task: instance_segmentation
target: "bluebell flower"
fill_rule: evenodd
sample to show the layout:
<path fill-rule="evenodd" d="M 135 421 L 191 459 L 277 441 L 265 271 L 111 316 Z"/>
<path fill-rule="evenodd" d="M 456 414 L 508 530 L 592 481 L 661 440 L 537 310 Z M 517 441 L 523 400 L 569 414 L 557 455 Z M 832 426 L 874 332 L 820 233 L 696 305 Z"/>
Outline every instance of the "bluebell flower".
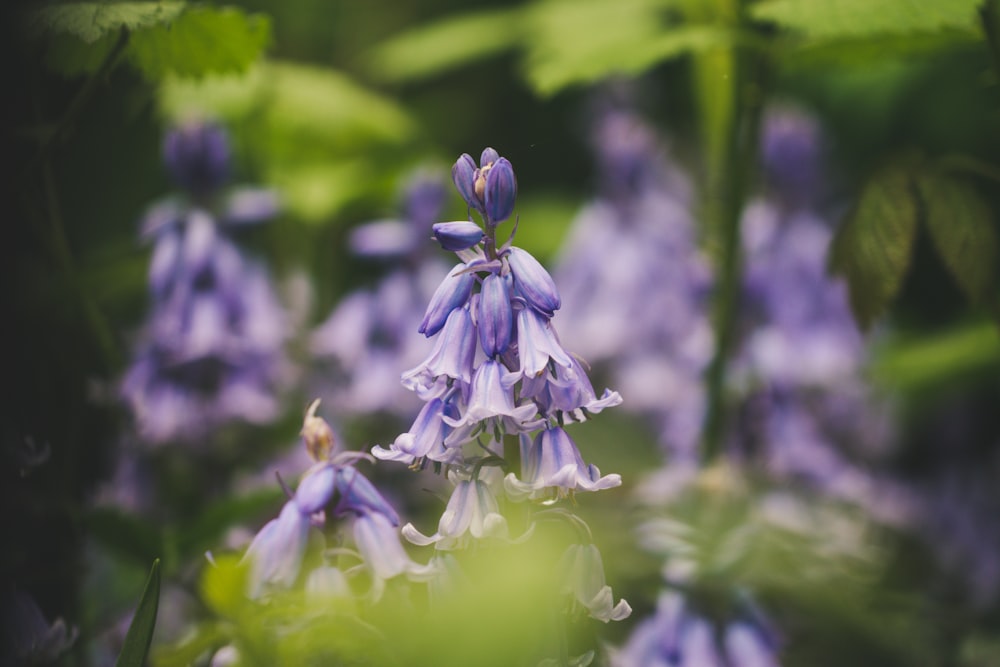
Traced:
<path fill-rule="evenodd" d="M 364 512 L 353 518 L 353 535 L 355 544 L 373 578 L 373 597 L 377 599 L 380 595 L 386 580 L 402 575 L 413 581 L 427 581 L 437 574 L 436 568 L 431 565 L 422 565 L 412 560 L 406 552 L 400 540 L 399 531 L 389 518 L 378 512 Z"/>
<path fill-rule="evenodd" d="M 277 211 L 277 198 L 269 191 L 246 188 L 224 191 L 229 171 L 229 144 L 220 126 L 198 122 L 171 129 L 164 142 L 164 161 L 185 193 L 154 205 L 142 223 L 142 237 L 154 244 L 149 269 L 150 312 L 136 346 L 134 361 L 123 379 L 121 391 L 132 410 L 143 439 L 155 443 L 199 439 L 221 425 L 238 419 L 258 423 L 272 420 L 278 413 L 277 393 L 285 386 L 288 367 L 282 348 L 287 337 L 286 319 L 263 268 L 245 257 L 233 240 L 235 228 L 269 218 Z"/>
<path fill-rule="evenodd" d="M 289 501 L 284 506 L 278 518 L 270 521 L 260 530 L 251 543 L 244 557 L 250 564 L 250 573 L 248 577 L 248 597 L 257 598 L 267 586 L 287 588 L 293 585 L 297 578 L 302 564 L 310 523 L 308 516 L 303 514 L 294 502 Z"/>
<path fill-rule="evenodd" d="M 335 510 L 337 514 L 350 513 L 358 514 L 373 513 L 382 515 L 394 526 L 399 525 L 399 516 L 395 510 L 367 478 L 351 466 L 341 466 L 336 469 L 336 487 L 340 497 Z"/>
<path fill-rule="evenodd" d="M 603 563 L 600 553 L 594 544 L 574 544 L 569 547 L 563 556 L 557 568 L 561 578 L 563 592 L 573 597 L 574 604 L 586 610 L 589 616 L 603 622 L 623 620 L 631 615 L 632 610 L 628 602 L 622 599 L 615 604 L 611 587 L 606 584 Z"/>
<path fill-rule="evenodd" d="M 514 280 L 515 293 L 526 301 L 528 305 L 549 317 L 561 306 L 561 300 L 553 279 L 540 263 L 529 253 L 517 247 L 511 247 L 508 252 L 507 257 Z"/>
<path fill-rule="evenodd" d="M 485 224 L 489 226 L 495 226 L 510 217 L 513 210 L 516 197 L 517 186 L 513 168 L 507 159 L 501 157 L 495 149 L 487 148 L 482 152 L 478 169 L 471 155 L 464 154 L 458 159 L 452 169 L 452 177 L 457 189 L 469 207 L 483 215 Z"/>
<path fill-rule="evenodd" d="M 474 274 L 468 270 L 466 264 L 458 264 L 442 282 L 432 297 L 418 331 L 428 337 L 432 336 L 438 332 L 444 325 L 452 311 L 465 305 L 471 295 L 475 280 Z"/>
<path fill-rule="evenodd" d="M 477 368 L 472 382 L 468 404 L 460 417 L 456 418 L 445 415 L 442 419 L 454 429 L 488 419 L 510 419 L 516 424 L 531 419 L 537 412 L 537 406 L 529 402 L 515 403 L 514 394 L 511 387 L 503 382 L 504 371 L 500 362 L 491 358 Z"/>
<path fill-rule="evenodd" d="M 615 473 L 602 477 L 598 468 L 592 464 L 585 464 L 576 445 L 563 428 L 557 426 L 544 429 L 532 439 L 528 434 L 520 434 L 520 445 L 522 469 L 520 478 L 511 472 L 505 477 L 505 487 L 509 496 L 514 500 L 561 498 L 578 491 L 594 491 L 621 486 L 621 476 Z"/>
<path fill-rule="evenodd" d="M 423 459 L 450 464 L 457 463 L 463 458 L 460 449 L 446 447 L 445 444 L 452 429 L 444 420 L 443 416 L 457 417 L 458 413 L 453 396 L 444 398 L 437 397 L 430 399 L 420 411 L 409 431 L 400 434 L 388 449 L 377 445 L 370 451 L 377 459 L 400 461 L 413 465 Z"/>
<path fill-rule="evenodd" d="M 432 544 L 439 550 L 450 550 L 463 548 L 471 538 L 478 540 L 488 538 L 509 539 L 509 530 L 507 521 L 500 512 L 500 507 L 493 489 L 498 477 L 493 470 L 482 470 L 478 479 L 461 479 L 453 477 L 455 487 L 445 510 L 440 519 L 437 532 L 431 536 L 426 536 L 418 531 L 411 523 L 402 528 L 402 535 L 412 543 L 424 546 Z"/>
<path fill-rule="evenodd" d="M 443 328 L 439 334 L 428 357 L 418 366 L 403 373 L 401 379 L 404 386 L 416 392 L 423 397 L 432 395 L 432 388 L 437 386 L 435 381 L 442 376 L 456 380 L 468 385 L 472 383 L 473 364 L 476 348 L 477 332 L 468 308 L 455 308 L 449 315 Z"/>
<path fill-rule="evenodd" d="M 487 357 L 495 357 L 505 352 L 511 340 L 513 321 L 510 286 L 507 278 L 495 273 L 490 273 L 483 281 L 478 301 L 477 318 L 477 327 L 482 348 Z"/>
<path fill-rule="evenodd" d="M 516 373 L 504 379 L 510 383 L 522 379 L 538 378 L 553 363 L 567 368 L 573 366 L 573 360 L 563 348 L 549 319 L 532 308 L 520 308 L 517 313 L 517 337 L 520 365 Z"/>
<path fill-rule="evenodd" d="M 433 234 L 444 250 L 453 251 L 459 251 L 468 249 L 478 244 L 485 235 L 479 225 L 468 221 L 457 221 L 455 222 L 441 222 L 433 225 Z"/>

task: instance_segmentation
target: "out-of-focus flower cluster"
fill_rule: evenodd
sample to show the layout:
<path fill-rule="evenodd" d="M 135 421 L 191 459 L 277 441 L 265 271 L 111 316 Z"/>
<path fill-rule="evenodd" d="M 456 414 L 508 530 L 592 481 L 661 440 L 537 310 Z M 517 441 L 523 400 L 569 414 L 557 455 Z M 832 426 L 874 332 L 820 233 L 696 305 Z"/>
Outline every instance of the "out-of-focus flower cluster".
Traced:
<path fill-rule="evenodd" d="M 266 424 L 279 414 L 278 394 L 289 369 L 282 349 L 287 338 L 286 319 L 263 266 L 247 257 L 233 238 L 240 228 L 267 220 L 277 213 L 277 198 L 271 191 L 246 188 L 224 189 L 232 166 L 227 136 L 220 126 L 199 121 L 175 127 L 164 138 L 164 162 L 182 192 L 153 206 L 143 220 L 141 237 L 153 246 L 149 270 L 150 311 L 136 343 L 134 359 L 123 380 L 121 390 L 134 415 L 141 438 L 151 443 L 198 440 L 222 425 L 235 420 Z"/>
<path fill-rule="evenodd" d="M 343 416 L 384 412 L 409 420 L 419 409 L 419 402 L 399 382 L 400 369 L 411 367 L 426 355 L 429 345 L 425 339 L 413 335 L 423 316 L 423 307 L 449 269 L 442 259 L 428 252 L 432 224 L 440 219 L 446 193 L 443 181 L 423 170 L 412 176 L 405 186 L 402 219 L 377 220 L 354 228 L 349 239 L 349 248 L 359 257 L 391 264 L 391 269 L 372 287 L 359 289 L 346 295 L 311 335 L 309 348 L 314 362 L 314 394 L 323 396 L 331 407 Z"/>

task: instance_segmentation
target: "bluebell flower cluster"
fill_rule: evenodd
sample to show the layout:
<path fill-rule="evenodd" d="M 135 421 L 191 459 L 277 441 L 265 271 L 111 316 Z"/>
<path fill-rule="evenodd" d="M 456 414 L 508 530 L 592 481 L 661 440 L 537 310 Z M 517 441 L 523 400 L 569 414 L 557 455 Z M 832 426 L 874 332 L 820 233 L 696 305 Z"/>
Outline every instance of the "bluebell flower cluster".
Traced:
<path fill-rule="evenodd" d="M 443 181 L 428 172 L 420 171 L 409 178 L 403 196 L 402 218 L 373 221 L 355 228 L 348 239 L 352 254 L 373 261 L 392 262 L 394 267 L 373 286 L 359 289 L 347 294 L 329 315 L 311 334 L 309 347 L 312 357 L 317 362 L 313 392 L 324 397 L 343 416 L 381 412 L 409 419 L 420 409 L 419 401 L 399 384 L 399 370 L 415 364 L 427 354 L 429 342 L 411 334 L 423 318 L 423 307 L 449 269 L 442 257 L 428 252 L 427 241 L 432 232 L 432 224 L 440 218 L 446 193 Z"/>
<path fill-rule="evenodd" d="M 387 447 L 375 446 L 371 452 L 377 458 L 402 462 L 418 469 L 428 463 L 446 467 L 454 488 L 434 535 L 426 535 L 410 524 L 403 527 L 403 535 L 417 545 L 434 545 L 437 551 L 448 553 L 487 538 L 516 543 L 530 538 L 534 525 L 515 538 L 504 514 L 505 503 L 530 500 L 548 504 L 581 491 L 598 491 L 622 484 L 618 474 L 603 475 L 595 465 L 586 463 L 566 428 L 623 401 L 615 390 L 596 393 L 580 360 L 562 345 L 551 320 L 563 303 L 551 275 L 529 252 L 512 244 L 516 225 L 505 243 L 497 243 L 497 227 L 513 215 L 518 184 L 511 163 L 488 147 L 477 161 L 463 153 L 452 169 L 453 182 L 469 208 L 469 220 L 435 223 L 432 234 L 442 247 L 456 253 L 459 259 L 435 291 L 416 330 L 434 341 L 427 358 L 402 374 L 402 383 L 425 402 L 411 427 Z M 632 611 L 625 601 L 614 603 L 596 547 L 591 544 L 572 546 L 565 558 L 565 595 L 594 618 L 605 621 L 623 619 Z M 517 442 L 521 470 L 509 470 L 504 448 L 506 439 Z M 438 557 L 452 573 L 459 567 L 455 560 Z M 472 221 L 473 210 L 482 219 L 482 225 Z"/>
<path fill-rule="evenodd" d="M 271 191 L 248 188 L 223 189 L 229 175 L 231 157 L 226 132 L 216 124 L 195 121 L 169 130 L 163 143 L 166 166 L 183 193 L 154 205 L 143 220 L 141 238 L 154 246 L 149 268 L 150 311 L 136 346 L 133 362 L 123 380 L 121 391 L 135 417 L 141 437 L 151 443 L 200 439 L 222 424 L 237 420 L 263 424 L 278 415 L 278 394 L 288 370 L 282 347 L 288 335 L 285 317 L 264 267 L 245 256 L 233 238 L 237 228 L 269 219 L 277 213 L 277 198 Z"/>
<path fill-rule="evenodd" d="M 264 525 L 248 547 L 244 560 L 249 564 L 248 595 L 255 599 L 271 591 L 289 589 L 300 580 L 310 528 L 324 528 L 328 513 L 335 518 L 346 518 L 349 522 L 358 565 L 345 571 L 325 561 L 308 573 L 306 589 L 311 594 L 335 594 L 341 597 L 352 597 L 350 578 L 363 569 L 371 579 L 370 597 L 378 599 L 387 581 L 402 574 L 412 580 L 426 580 L 434 574 L 435 567 L 417 564 L 409 558 L 400 540 L 398 515 L 394 508 L 354 464 L 366 456 L 355 452 L 339 452 L 330 424 L 315 414 L 320 401 L 315 400 L 307 412 L 302 429 L 302 438 L 314 464 L 302 477 L 297 487 L 276 518 Z M 340 549 L 338 554 L 342 556 L 346 549 Z"/>

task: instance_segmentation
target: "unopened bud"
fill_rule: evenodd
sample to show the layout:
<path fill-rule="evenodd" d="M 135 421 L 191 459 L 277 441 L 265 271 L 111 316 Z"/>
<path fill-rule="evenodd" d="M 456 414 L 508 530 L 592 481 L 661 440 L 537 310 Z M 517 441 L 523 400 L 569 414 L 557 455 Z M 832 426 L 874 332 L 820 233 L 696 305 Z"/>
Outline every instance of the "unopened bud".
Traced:
<path fill-rule="evenodd" d="M 332 429 L 325 419 L 315 415 L 321 400 L 317 398 L 308 408 L 300 434 L 304 440 L 310 456 L 317 461 L 329 460 L 336 447 L 336 439 Z"/>

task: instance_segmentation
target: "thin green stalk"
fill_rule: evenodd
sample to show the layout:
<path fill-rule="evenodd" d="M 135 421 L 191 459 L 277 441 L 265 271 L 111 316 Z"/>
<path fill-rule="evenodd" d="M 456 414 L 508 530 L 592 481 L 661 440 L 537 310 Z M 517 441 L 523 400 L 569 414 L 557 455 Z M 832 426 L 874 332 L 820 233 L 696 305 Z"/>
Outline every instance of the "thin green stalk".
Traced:
<path fill-rule="evenodd" d="M 740 222 L 751 169 L 756 159 L 757 130 L 759 114 L 760 90 L 753 87 L 755 54 L 751 50 L 732 45 L 697 56 L 695 63 L 706 160 L 706 185 L 703 209 L 708 231 L 711 236 L 718 273 L 717 289 L 713 306 L 713 324 L 715 335 L 715 351 L 706 374 L 708 398 L 701 456 L 703 463 L 711 463 L 720 454 L 727 420 L 726 373 L 736 340 L 742 273 L 741 235 Z M 720 0 L 716 16 L 738 31 L 742 20 L 741 9 L 737 0 Z"/>

